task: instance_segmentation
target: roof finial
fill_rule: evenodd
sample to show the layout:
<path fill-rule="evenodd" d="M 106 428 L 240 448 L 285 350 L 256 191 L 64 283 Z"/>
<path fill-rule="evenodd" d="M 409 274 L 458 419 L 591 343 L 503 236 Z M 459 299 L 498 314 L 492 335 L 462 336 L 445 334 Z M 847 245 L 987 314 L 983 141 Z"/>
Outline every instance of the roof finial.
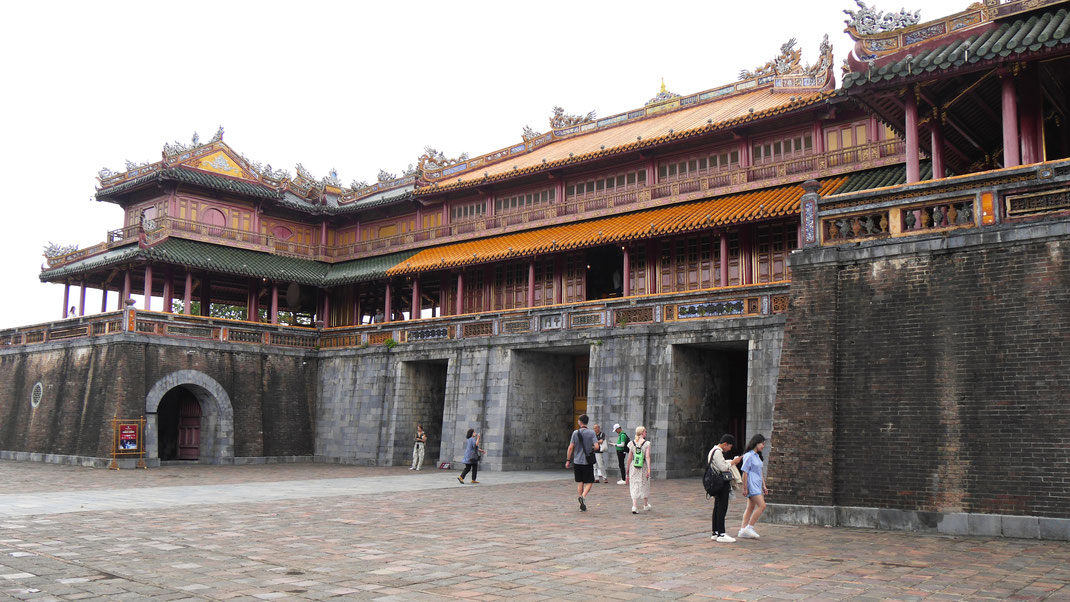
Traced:
<path fill-rule="evenodd" d="M 661 80 L 660 93 L 664 94 L 666 91 L 666 87 L 664 82 L 664 78 L 662 76 Z"/>

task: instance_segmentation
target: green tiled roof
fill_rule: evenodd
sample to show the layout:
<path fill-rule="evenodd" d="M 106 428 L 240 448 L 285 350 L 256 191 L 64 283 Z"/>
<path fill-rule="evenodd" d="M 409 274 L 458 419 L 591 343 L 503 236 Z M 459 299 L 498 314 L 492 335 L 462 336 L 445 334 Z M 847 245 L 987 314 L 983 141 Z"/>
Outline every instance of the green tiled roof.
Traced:
<path fill-rule="evenodd" d="M 372 280 L 385 277 L 388 269 L 408 259 L 419 250 L 415 249 L 392 254 L 356 260 L 330 265 L 322 282 L 323 286 L 328 286 Z"/>
<path fill-rule="evenodd" d="M 910 52 L 909 48 L 901 51 L 905 55 L 900 60 L 894 61 L 875 69 L 870 73 L 863 72 L 849 73 L 843 77 L 842 89 L 916 75 L 1004 57 L 1029 51 L 1036 51 L 1062 44 L 1070 44 L 1070 11 L 1064 8 L 1004 22 L 998 26 L 974 35 L 926 50 Z"/>
<path fill-rule="evenodd" d="M 144 249 L 135 244 L 115 249 L 55 269 L 42 271 L 39 277 L 43 281 L 54 281 L 71 275 L 89 272 L 108 266 L 135 260 L 146 260 L 244 277 L 263 277 L 313 286 L 333 286 L 370 280 L 384 277 L 386 270 L 414 255 L 415 250 L 333 264 L 207 243 L 175 238 L 170 238 L 157 245 Z"/>
<path fill-rule="evenodd" d="M 156 261 L 240 276 L 253 277 L 265 277 L 311 285 L 319 285 L 327 271 L 327 264 L 314 261 L 219 245 L 174 238 L 170 238 L 159 244 L 143 250 L 143 257 Z"/>
<path fill-rule="evenodd" d="M 139 257 L 141 249 L 135 243 L 123 247 L 112 249 L 100 254 L 92 256 L 82 260 L 56 268 L 43 270 L 38 277 L 43 281 L 52 281 L 76 274 L 80 274 L 127 261 Z"/>
<path fill-rule="evenodd" d="M 832 194 L 843 194 L 889 186 L 901 185 L 906 183 L 906 164 L 897 164 L 850 174 L 846 182 Z M 923 161 L 920 165 L 920 176 L 922 180 L 928 180 L 932 178 L 932 166 L 931 161 Z"/>
<path fill-rule="evenodd" d="M 98 192 L 96 197 L 103 200 L 136 188 L 149 181 L 166 179 L 223 191 L 268 199 L 278 199 L 278 193 L 273 189 L 246 181 L 226 177 L 205 172 L 178 167 L 166 169 L 132 180 Z"/>

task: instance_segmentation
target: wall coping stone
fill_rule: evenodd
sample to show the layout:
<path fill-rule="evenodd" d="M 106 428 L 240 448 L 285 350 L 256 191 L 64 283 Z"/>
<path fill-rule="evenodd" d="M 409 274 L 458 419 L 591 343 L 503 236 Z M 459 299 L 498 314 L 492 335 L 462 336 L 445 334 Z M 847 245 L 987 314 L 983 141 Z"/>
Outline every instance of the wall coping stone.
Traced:
<path fill-rule="evenodd" d="M 961 536 L 1003 537 L 1065 541 L 1070 541 L 1070 519 L 1044 517 L 973 513 L 904 510 L 883 508 L 781 504 L 769 503 L 763 518 L 774 524 L 829 526 L 922 532 Z"/>

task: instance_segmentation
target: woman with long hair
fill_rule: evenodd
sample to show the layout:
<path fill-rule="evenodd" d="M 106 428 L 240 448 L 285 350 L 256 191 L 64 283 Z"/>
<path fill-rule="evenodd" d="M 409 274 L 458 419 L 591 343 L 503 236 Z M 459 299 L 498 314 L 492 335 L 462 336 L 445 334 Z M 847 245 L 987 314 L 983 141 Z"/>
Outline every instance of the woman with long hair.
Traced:
<path fill-rule="evenodd" d="M 633 504 L 631 510 L 632 514 L 637 514 L 640 508 L 644 509 L 649 512 L 651 508 L 649 501 L 650 483 L 651 475 L 650 442 L 646 436 L 646 427 L 638 426 L 635 432 L 635 439 L 627 445 L 629 450 L 626 463 L 628 470 L 627 479 Z"/>
<path fill-rule="evenodd" d="M 765 509 L 766 505 L 764 498 L 768 491 L 764 484 L 764 463 L 761 453 L 766 446 L 767 440 L 762 434 L 758 433 L 753 436 L 748 443 L 742 461 L 741 470 L 743 479 L 742 492 L 747 500 L 747 506 L 743 514 L 742 525 L 737 537 L 742 538 L 760 538 L 754 526 Z"/>

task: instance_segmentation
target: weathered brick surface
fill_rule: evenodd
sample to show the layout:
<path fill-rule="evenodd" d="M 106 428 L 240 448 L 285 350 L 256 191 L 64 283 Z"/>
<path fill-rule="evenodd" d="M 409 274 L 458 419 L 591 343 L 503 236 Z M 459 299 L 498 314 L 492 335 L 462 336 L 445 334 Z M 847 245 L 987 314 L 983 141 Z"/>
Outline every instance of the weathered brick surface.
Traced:
<path fill-rule="evenodd" d="M 0 354 L 0 374 L 11 377 L 0 393 L 0 449 L 92 457 L 108 457 L 112 443 L 111 417 L 134 418 L 145 415 L 147 395 L 156 383 L 176 371 L 193 370 L 208 375 L 226 391 L 233 407 L 234 441 L 233 457 L 312 455 L 314 433 L 312 420 L 316 406 L 316 358 L 310 354 L 268 354 L 227 344 L 171 344 L 134 335 L 125 335 L 100 343 L 75 342 L 13 350 Z M 41 381 L 45 393 L 39 408 L 31 408 L 30 397 L 33 384 Z"/>
<path fill-rule="evenodd" d="M 781 458 L 792 460 L 770 466 L 770 480 L 780 502 L 890 508 L 910 510 L 1070 517 L 1070 237 L 1027 239 L 1029 226 L 1007 227 L 1019 240 L 1013 244 L 1002 243 L 999 236 L 975 239 L 976 243 L 910 253 L 912 248 L 852 249 L 832 260 L 827 248 L 796 259 L 793 269 L 792 306 L 787 324 L 777 397 L 774 440 Z"/>

